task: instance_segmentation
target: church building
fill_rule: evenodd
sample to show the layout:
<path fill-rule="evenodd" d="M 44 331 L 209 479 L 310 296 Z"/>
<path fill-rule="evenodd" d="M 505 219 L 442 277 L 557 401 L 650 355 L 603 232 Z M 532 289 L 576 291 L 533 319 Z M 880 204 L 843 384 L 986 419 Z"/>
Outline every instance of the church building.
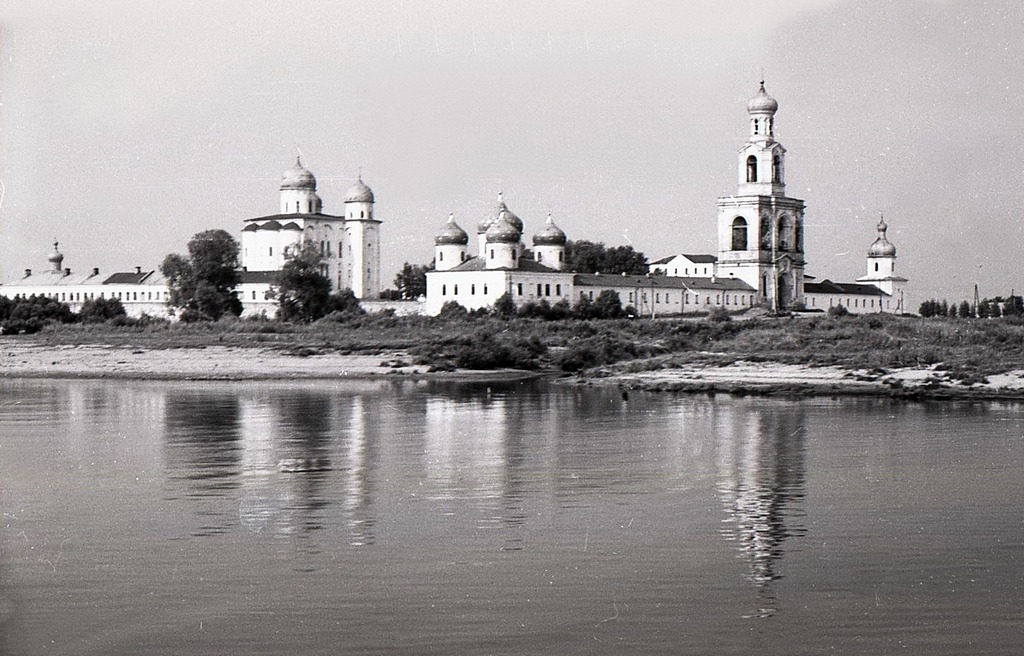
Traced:
<path fill-rule="evenodd" d="M 380 221 L 374 217 L 374 194 L 361 178 L 345 192 L 343 215 L 324 214 L 322 201 L 318 195 L 316 178 L 297 158 L 294 166 L 284 172 L 280 186 L 279 213 L 245 220 L 242 231 L 241 254 L 243 270 L 250 272 L 276 272 L 282 268 L 289 254 L 306 242 L 314 243 L 322 257 L 322 273 L 330 279 L 335 290 L 351 289 L 357 298 L 370 300 L 378 298 L 380 290 Z"/>
<path fill-rule="evenodd" d="M 279 189 L 279 213 L 246 220 L 242 229 L 240 282 L 235 291 L 243 305 L 243 316 L 274 315 L 278 308 L 271 289 L 288 256 L 305 241 L 313 243 L 323 256 L 321 272 L 330 279 L 335 290 L 350 288 L 360 300 L 371 301 L 378 299 L 380 288 L 380 221 L 374 217 L 375 198 L 372 190 L 360 178 L 345 193 L 343 215 L 325 215 L 314 175 L 297 159 L 295 165 L 284 172 Z M 64 265 L 64 256 L 54 242 L 54 250 L 47 256 L 49 266 L 42 270 L 26 269 L 22 277 L 0 284 L 0 296 L 14 297 L 44 296 L 66 303 L 77 313 L 85 301 L 93 299 L 115 299 L 121 302 L 129 316 L 174 316 L 167 304 L 169 291 L 166 281 L 158 270 L 136 270 L 102 275 L 97 267 L 81 274 Z"/>
<path fill-rule="evenodd" d="M 748 137 L 737 153 L 737 189 L 734 195 L 720 197 L 717 204 L 718 254 L 678 254 L 651 262 L 648 276 L 614 276 L 565 270 L 566 235 L 550 218 L 534 237 L 532 253 L 522 243 L 523 221 L 509 210 L 500 194 L 497 209 L 479 224 L 475 255 L 469 253 L 469 236 L 451 217 L 435 238 L 435 270 L 427 274 L 426 313 L 437 314 L 446 302 L 455 302 L 471 310 L 490 306 L 502 295 L 508 293 L 517 305 L 544 300 L 552 303 L 596 298 L 603 290 L 615 291 L 624 306 L 632 306 L 642 316 L 704 312 L 717 307 L 736 312 L 756 305 L 774 311 L 804 310 L 821 311 L 840 305 L 852 313 L 903 312 L 903 291 L 906 280 L 895 273 L 896 248 L 887 240 L 885 221 L 878 223 L 879 236 L 868 251 L 868 273 L 853 283 L 819 282 L 805 273 L 805 202 L 786 194 L 786 150 L 775 137 L 777 101 L 767 94 L 763 81 L 748 105 Z"/>

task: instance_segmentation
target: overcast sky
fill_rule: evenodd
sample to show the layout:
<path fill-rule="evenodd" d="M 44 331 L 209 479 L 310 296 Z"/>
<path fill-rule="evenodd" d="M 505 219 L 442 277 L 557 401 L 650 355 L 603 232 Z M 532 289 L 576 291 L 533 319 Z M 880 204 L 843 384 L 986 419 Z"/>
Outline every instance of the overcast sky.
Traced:
<path fill-rule="evenodd" d="M 182 252 L 191 234 L 222 227 L 239 237 L 243 219 L 277 212 L 279 178 L 298 152 L 317 178 L 326 213 L 341 213 L 343 193 L 360 172 L 376 193 L 378 218 L 383 219 L 382 276 L 389 283 L 403 262 L 429 262 L 433 237 L 451 212 L 471 234 L 501 190 L 532 236 L 550 212 L 571 238 L 632 245 L 654 259 L 677 252 L 716 252 L 716 198 L 736 192 L 736 152 L 748 136 L 745 106 L 762 75 L 779 105 L 775 135 L 787 149 L 787 193 L 807 201 L 807 273 L 843 282 L 862 275 L 880 211 L 884 212 L 914 306 L 927 297 L 970 298 L 976 279 L 987 297 L 1024 289 L 1022 221 L 1024 189 L 1024 4 L 1018 0 L 555 1 L 551 0 L 186 2 L 4 0 L 0 13 L 0 181 L 0 280 L 44 265 L 53 240 L 59 239 L 67 267 L 108 271 L 156 267 L 168 252 Z"/>

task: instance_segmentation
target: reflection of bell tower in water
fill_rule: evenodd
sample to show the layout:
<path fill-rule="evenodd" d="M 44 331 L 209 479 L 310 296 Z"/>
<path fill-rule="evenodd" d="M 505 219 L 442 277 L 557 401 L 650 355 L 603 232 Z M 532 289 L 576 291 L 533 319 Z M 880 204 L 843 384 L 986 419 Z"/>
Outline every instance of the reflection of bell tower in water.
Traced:
<path fill-rule="evenodd" d="M 788 538 L 802 536 L 806 531 L 795 518 L 801 515 L 800 505 L 805 494 L 805 453 L 804 418 L 799 409 L 787 408 L 753 407 L 743 405 L 732 408 L 732 420 L 723 419 L 719 436 L 719 490 L 730 522 L 721 534 L 739 549 L 750 568 L 749 579 L 771 599 L 771 582 L 781 578 L 776 567 L 784 554 L 783 545 Z"/>
<path fill-rule="evenodd" d="M 750 133 L 747 143 L 738 151 L 738 187 L 735 196 L 719 197 L 718 204 L 719 249 L 717 270 L 718 276 L 739 278 L 757 290 L 759 299 L 773 309 L 783 309 L 803 302 L 804 246 L 804 201 L 785 196 L 785 148 L 775 140 L 774 129 L 778 103 L 766 93 L 763 80 L 758 92 L 748 103 L 747 110 L 750 117 Z"/>

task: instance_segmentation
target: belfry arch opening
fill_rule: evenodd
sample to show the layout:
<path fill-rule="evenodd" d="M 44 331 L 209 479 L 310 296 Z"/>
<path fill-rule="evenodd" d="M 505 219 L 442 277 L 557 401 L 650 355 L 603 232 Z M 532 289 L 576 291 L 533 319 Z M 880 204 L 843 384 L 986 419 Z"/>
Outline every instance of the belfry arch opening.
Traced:
<path fill-rule="evenodd" d="M 757 171 L 758 165 L 756 156 L 752 155 L 746 159 L 746 180 L 751 183 L 759 181 Z"/>
<path fill-rule="evenodd" d="M 747 221 L 742 217 L 736 217 L 732 223 L 731 242 L 731 250 L 747 250 Z"/>

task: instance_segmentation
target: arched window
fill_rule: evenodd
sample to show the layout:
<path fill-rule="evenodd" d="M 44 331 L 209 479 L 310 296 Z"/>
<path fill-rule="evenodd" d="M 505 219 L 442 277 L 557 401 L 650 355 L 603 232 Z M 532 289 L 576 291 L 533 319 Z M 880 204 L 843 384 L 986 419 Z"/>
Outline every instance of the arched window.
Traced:
<path fill-rule="evenodd" d="M 757 182 L 757 159 L 753 154 L 747 158 L 746 167 L 746 174 L 747 182 Z"/>
<path fill-rule="evenodd" d="M 781 183 L 781 158 L 777 155 L 773 157 L 772 181 L 775 183 Z"/>
<path fill-rule="evenodd" d="M 755 135 L 759 134 L 759 125 L 760 127 L 759 119 L 755 118 L 753 121 L 753 126 L 754 130 L 753 131 Z"/>
<path fill-rule="evenodd" d="M 732 241 L 731 250 L 747 250 L 747 221 L 742 217 L 736 217 L 732 224 Z"/>
<path fill-rule="evenodd" d="M 783 215 L 779 220 L 778 224 L 777 247 L 778 251 L 787 251 L 791 250 L 792 242 L 792 224 L 788 215 Z"/>

